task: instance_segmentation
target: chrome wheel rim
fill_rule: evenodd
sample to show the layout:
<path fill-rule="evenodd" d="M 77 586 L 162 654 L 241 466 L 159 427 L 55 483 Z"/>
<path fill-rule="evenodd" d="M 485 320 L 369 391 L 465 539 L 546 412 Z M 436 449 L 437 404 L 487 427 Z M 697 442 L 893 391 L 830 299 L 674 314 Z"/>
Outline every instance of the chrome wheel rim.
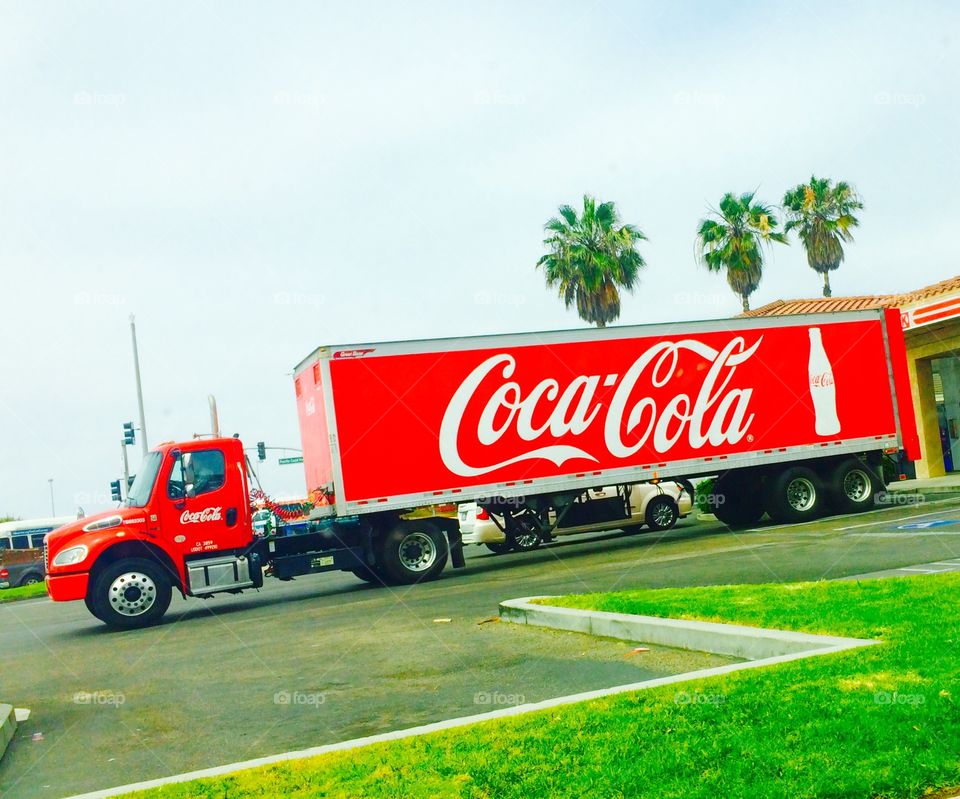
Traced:
<path fill-rule="evenodd" d="M 421 572 L 430 568 L 437 559 L 437 548 L 429 535 L 421 532 L 415 532 L 406 536 L 401 543 L 399 549 L 399 559 L 404 568 L 410 571 Z"/>
<path fill-rule="evenodd" d="M 666 502 L 660 502 L 655 506 L 653 514 L 653 520 L 658 527 L 668 527 L 674 522 L 674 513 L 670 504 Z"/>
<path fill-rule="evenodd" d="M 540 539 L 540 535 L 535 531 L 524 531 L 515 537 L 515 540 L 518 546 L 522 548 L 530 548 L 536 546 Z"/>
<path fill-rule="evenodd" d="M 790 481 L 787 487 L 787 499 L 788 503 L 793 510 L 800 512 L 805 512 L 810 510 L 814 505 L 816 501 L 816 489 L 813 483 L 809 479 L 802 477 L 798 477 Z"/>
<path fill-rule="evenodd" d="M 109 600 L 112 608 L 121 615 L 131 617 L 142 615 L 152 608 L 157 598 L 157 590 L 154 581 L 147 575 L 141 572 L 130 572 L 119 575 L 111 584 L 109 590 Z"/>
<path fill-rule="evenodd" d="M 843 490 L 846 497 L 850 500 L 858 503 L 867 499 L 870 495 L 872 487 L 872 482 L 867 474 L 863 470 L 855 469 L 848 472 L 843 479 Z"/>

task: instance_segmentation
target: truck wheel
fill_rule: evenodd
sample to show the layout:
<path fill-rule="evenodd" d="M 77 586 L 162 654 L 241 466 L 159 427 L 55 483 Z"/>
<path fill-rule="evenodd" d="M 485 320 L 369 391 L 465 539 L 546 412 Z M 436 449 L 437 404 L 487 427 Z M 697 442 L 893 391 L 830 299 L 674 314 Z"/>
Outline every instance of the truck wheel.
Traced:
<path fill-rule="evenodd" d="M 484 545 L 493 553 L 497 555 L 501 555 L 506 554 L 511 551 L 512 547 L 506 540 L 505 542 L 495 543 L 488 543 Z"/>
<path fill-rule="evenodd" d="M 826 484 L 832 506 L 835 511 L 841 513 L 861 512 L 873 507 L 874 495 L 883 489 L 882 483 L 873 471 L 858 459 L 850 458 L 839 462 L 828 474 Z"/>
<path fill-rule="evenodd" d="M 747 527 L 758 522 L 764 513 L 764 505 L 759 496 L 759 476 L 754 475 L 752 479 L 736 473 L 728 473 L 717 478 L 712 492 L 708 497 L 708 507 L 721 522 L 733 529 Z"/>
<path fill-rule="evenodd" d="M 428 520 L 414 519 L 401 522 L 382 539 L 380 564 L 384 574 L 391 581 L 400 584 L 411 584 L 435 579 L 445 567 L 448 556 L 448 549 L 445 536 Z"/>
<path fill-rule="evenodd" d="M 824 505 L 824 492 L 820 480 L 812 470 L 806 467 L 796 466 L 787 468 L 770 481 L 766 501 L 766 509 L 774 521 L 781 523 L 794 523 L 813 519 L 819 516 Z"/>
<path fill-rule="evenodd" d="M 143 558 L 128 558 L 109 565 L 98 574 L 93 582 L 89 599 L 96 616 L 109 626 L 122 629 L 133 629 L 149 626 L 159 621 L 166 611 L 171 601 L 172 589 L 170 578 L 160 564 Z"/>
<path fill-rule="evenodd" d="M 665 531 L 674 527 L 679 517 L 679 513 L 676 503 L 669 496 L 658 496 L 651 499 L 647 506 L 645 514 L 645 521 L 650 530 L 657 531 Z"/>
<path fill-rule="evenodd" d="M 374 585 L 382 586 L 386 585 L 386 581 L 379 571 L 367 564 L 363 564 L 349 569 L 358 578 Z"/>

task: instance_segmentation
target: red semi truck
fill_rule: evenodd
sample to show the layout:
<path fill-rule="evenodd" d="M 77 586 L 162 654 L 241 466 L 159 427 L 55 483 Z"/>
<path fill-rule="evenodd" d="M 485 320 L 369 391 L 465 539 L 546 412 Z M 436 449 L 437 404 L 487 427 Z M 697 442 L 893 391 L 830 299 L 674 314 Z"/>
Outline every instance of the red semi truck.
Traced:
<path fill-rule="evenodd" d="M 754 523 L 765 512 L 778 521 L 801 521 L 825 513 L 869 508 L 882 489 L 882 454 L 900 450 L 914 460 L 918 449 L 902 333 L 897 312 L 870 311 L 780 318 L 743 318 L 674 324 L 318 348 L 296 368 L 294 382 L 308 488 L 315 502 L 305 534 L 258 536 L 251 523 L 251 490 L 243 445 L 238 439 L 218 437 L 163 444 L 148 454 L 122 506 L 63 527 L 46 537 L 47 588 L 55 601 L 84 600 L 90 612 L 112 627 L 131 628 L 157 622 L 165 612 L 173 592 L 200 597 L 261 587 L 265 574 L 281 579 L 330 570 L 347 570 L 370 582 L 409 583 L 437 578 L 448 560 L 464 565 L 456 519 L 411 517 L 411 510 L 441 504 L 475 501 L 500 524 L 508 541 L 531 529 L 545 537 L 568 515 L 580 524 L 630 517 L 630 485 L 661 479 L 713 475 L 716 515 L 731 526 Z M 616 496 L 593 502 L 589 488 L 621 486 Z"/>

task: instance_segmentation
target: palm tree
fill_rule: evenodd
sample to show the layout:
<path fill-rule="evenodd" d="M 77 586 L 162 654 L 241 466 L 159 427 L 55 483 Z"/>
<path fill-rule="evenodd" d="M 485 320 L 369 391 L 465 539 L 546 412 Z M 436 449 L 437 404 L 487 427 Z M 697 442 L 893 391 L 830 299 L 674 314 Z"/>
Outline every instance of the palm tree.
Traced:
<path fill-rule="evenodd" d="M 829 272 L 836 269 L 844 259 L 843 242 L 853 242 L 851 229 L 859 225 L 859 221 L 852 213 L 864 206 L 850 185 L 842 181 L 833 186 L 831 179 L 819 179 L 812 175 L 809 183 L 799 185 L 785 194 L 783 202 L 786 218 L 785 233 L 796 229 L 806 251 L 809 266 L 823 276 L 823 297 L 832 296 L 829 278 Z"/>
<path fill-rule="evenodd" d="M 640 271 L 646 264 L 636 245 L 647 238 L 636 226 L 620 223 L 613 201 L 597 204 L 593 197 L 585 194 L 581 216 L 569 205 L 559 207 L 559 217 L 550 218 L 544 228 L 549 234 L 544 243 L 549 250 L 536 263 L 544 268 L 547 287 L 556 288 L 568 309 L 575 304 L 580 318 L 601 328 L 616 320 L 620 313 L 620 289 L 631 291 L 637 285 Z"/>
<path fill-rule="evenodd" d="M 719 210 L 713 212 L 714 218 L 701 219 L 697 239 L 697 257 L 710 271 L 717 272 L 725 270 L 728 283 L 733 291 L 741 297 L 744 312 L 749 311 L 749 297 L 758 287 L 762 277 L 763 261 L 762 244 L 772 242 L 786 243 L 785 234 L 775 231 L 778 223 L 770 207 L 754 200 L 755 191 L 737 196 L 732 193 L 725 194 L 720 203 Z"/>

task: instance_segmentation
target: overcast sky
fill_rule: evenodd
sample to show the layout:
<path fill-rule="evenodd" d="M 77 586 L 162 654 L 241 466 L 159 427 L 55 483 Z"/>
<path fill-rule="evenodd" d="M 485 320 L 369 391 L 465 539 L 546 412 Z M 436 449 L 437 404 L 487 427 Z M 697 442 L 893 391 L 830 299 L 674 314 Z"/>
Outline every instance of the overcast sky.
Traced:
<path fill-rule="evenodd" d="M 698 218 L 727 191 L 753 190 L 770 203 L 813 173 L 851 181 L 864 198 L 861 228 L 833 282 L 835 295 L 909 290 L 956 274 L 959 11 L 947 4 L 720 4 L 559 3 L 270 3 L 0 2 L 0 319 L 0 512 L 30 518 L 51 513 L 47 479 L 53 477 L 57 514 L 109 507 L 108 483 L 120 476 L 120 425 L 137 417 L 128 318 L 136 313 L 150 444 L 207 431 L 206 395 L 217 395 L 224 429 L 252 444 L 299 446 L 291 369 L 320 344 L 579 327 L 535 270 L 546 219 L 585 192 L 616 202 L 623 218 L 648 234 L 640 289 L 623 300 L 621 324 L 735 315 L 740 305 L 721 276 L 707 274 L 693 259 Z M 752 304 L 819 294 L 821 284 L 796 243 L 773 253 Z M 261 474 L 270 494 L 302 493 L 301 467 L 275 465 L 275 452 Z"/>

